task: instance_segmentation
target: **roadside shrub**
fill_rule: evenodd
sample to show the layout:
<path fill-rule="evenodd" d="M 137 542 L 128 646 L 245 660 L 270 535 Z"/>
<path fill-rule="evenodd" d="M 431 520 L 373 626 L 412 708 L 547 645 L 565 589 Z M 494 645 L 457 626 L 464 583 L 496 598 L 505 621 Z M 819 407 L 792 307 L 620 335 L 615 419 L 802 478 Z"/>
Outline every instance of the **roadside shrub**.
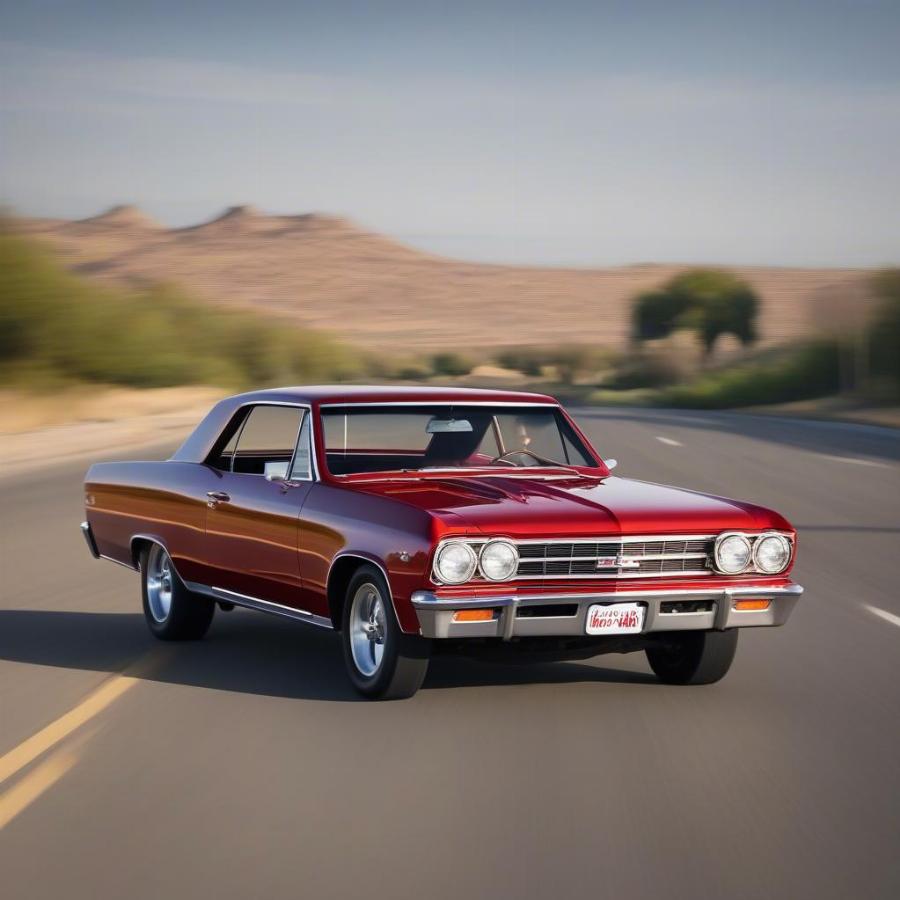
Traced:
<path fill-rule="evenodd" d="M 452 352 L 442 352 L 434 355 L 431 359 L 431 367 L 434 374 L 452 377 L 460 377 L 469 374 L 472 370 L 474 365 L 470 360 L 458 353 Z"/>
<path fill-rule="evenodd" d="M 495 356 L 497 363 L 504 368 L 519 372 L 529 377 L 540 377 L 544 366 L 547 364 L 545 352 L 533 347 L 511 347 L 503 350 Z"/>
<path fill-rule="evenodd" d="M 36 244 L 0 228 L 0 379 L 23 381 L 75 380 L 148 387 L 198 383 L 235 386 L 342 379 L 358 374 L 358 365 L 347 350 L 328 336 L 260 315 L 216 308 L 188 297 L 171 287 L 155 286 L 138 293 L 102 286 L 67 272 Z"/>
<path fill-rule="evenodd" d="M 796 350 L 768 361 L 738 366 L 709 374 L 689 383 L 660 390 L 655 399 L 660 405 L 704 409 L 717 409 L 772 404 L 827 396 L 839 390 L 839 345 L 830 341 L 821 341 L 808 344 Z"/>
<path fill-rule="evenodd" d="M 889 269 L 878 273 L 872 280 L 872 287 L 880 302 L 879 308 L 869 332 L 869 342 L 871 373 L 875 381 L 878 392 L 888 399 L 900 398 L 900 269 Z"/>

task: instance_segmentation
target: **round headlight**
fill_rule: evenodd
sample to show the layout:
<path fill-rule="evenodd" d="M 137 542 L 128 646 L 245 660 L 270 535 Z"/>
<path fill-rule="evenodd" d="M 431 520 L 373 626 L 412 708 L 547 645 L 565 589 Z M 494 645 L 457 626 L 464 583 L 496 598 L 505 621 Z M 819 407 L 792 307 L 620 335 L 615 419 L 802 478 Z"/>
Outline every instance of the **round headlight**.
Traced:
<path fill-rule="evenodd" d="M 753 558 L 756 568 L 765 574 L 776 574 L 786 569 L 791 557 L 791 547 L 790 542 L 785 536 L 775 534 L 761 536 L 756 542 L 753 549 Z"/>
<path fill-rule="evenodd" d="M 493 581 L 504 581 L 512 577 L 517 571 L 519 560 L 519 555 L 515 546 L 506 540 L 495 540 L 487 543 L 482 549 L 479 560 L 480 569 L 483 576 L 487 579 Z"/>
<path fill-rule="evenodd" d="M 443 545 L 438 552 L 434 565 L 435 571 L 441 581 L 448 584 L 461 584 L 471 579 L 475 571 L 477 562 L 474 550 L 467 544 L 460 541 L 452 541 Z"/>
<path fill-rule="evenodd" d="M 721 538 L 717 541 L 714 554 L 716 567 L 724 574 L 737 574 L 745 570 L 751 560 L 751 546 L 749 541 L 744 535 L 732 534 Z"/>

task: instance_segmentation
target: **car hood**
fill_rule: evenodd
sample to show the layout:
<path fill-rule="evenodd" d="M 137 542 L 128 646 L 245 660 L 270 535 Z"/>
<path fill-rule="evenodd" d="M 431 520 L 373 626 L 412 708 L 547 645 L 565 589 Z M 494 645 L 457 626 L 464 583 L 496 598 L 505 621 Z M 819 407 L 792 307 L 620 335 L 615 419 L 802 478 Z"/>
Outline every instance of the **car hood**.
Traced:
<path fill-rule="evenodd" d="M 788 522 L 774 512 L 752 504 L 687 490 L 625 478 L 609 477 L 602 479 L 582 477 L 559 479 L 455 476 L 395 481 L 379 481 L 356 485 L 358 489 L 385 496 L 424 509 L 443 521 L 448 530 L 487 533 L 517 538 L 538 537 L 586 537 L 611 534 L 710 533 L 731 529 L 791 528 Z"/>

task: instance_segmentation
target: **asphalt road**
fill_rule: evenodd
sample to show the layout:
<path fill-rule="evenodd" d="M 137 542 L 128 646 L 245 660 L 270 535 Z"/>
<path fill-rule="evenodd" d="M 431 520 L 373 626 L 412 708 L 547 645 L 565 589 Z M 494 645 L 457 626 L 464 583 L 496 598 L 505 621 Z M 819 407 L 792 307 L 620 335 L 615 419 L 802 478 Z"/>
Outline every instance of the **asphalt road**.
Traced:
<path fill-rule="evenodd" d="M 219 613 L 205 642 L 173 647 L 153 643 L 141 619 L 135 574 L 89 557 L 79 532 L 82 462 L 0 483 L 0 891 L 5 900 L 24 898 L 428 898 L 896 898 L 900 888 L 900 436 L 887 430 L 738 416 L 617 411 L 579 416 L 604 456 L 617 456 L 621 474 L 752 499 L 785 512 L 801 532 L 797 579 L 808 591 L 785 628 L 744 632 L 730 676 L 714 687 L 680 688 L 656 684 L 641 655 L 525 668 L 439 658 L 415 699 L 389 704 L 359 702 L 346 683 L 335 636 L 251 612 Z"/>

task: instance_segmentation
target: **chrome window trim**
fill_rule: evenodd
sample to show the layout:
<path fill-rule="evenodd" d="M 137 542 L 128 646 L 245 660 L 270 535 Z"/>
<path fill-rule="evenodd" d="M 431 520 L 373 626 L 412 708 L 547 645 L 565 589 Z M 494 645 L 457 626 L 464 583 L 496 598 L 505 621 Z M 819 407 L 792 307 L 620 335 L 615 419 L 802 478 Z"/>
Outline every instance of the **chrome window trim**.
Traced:
<path fill-rule="evenodd" d="M 561 404 L 550 401 L 539 402 L 535 401 L 510 402 L 506 401 L 438 400 L 418 400 L 416 401 L 363 401 L 343 402 L 333 401 L 319 404 L 320 409 L 359 407 L 398 407 L 419 406 L 423 407 L 436 406 L 493 406 L 506 408 L 529 407 L 539 407 L 562 408 Z"/>
<path fill-rule="evenodd" d="M 316 482 L 321 480 L 315 449 L 315 439 L 316 417 L 312 415 L 312 404 L 290 401 L 262 400 L 250 400 L 236 407 L 232 417 L 247 407 L 264 406 L 275 406 L 296 408 L 304 410 L 310 415 L 310 430 L 309 434 L 310 442 L 311 477 L 307 479 L 297 479 L 297 483 Z M 290 473 L 296 453 L 303 422 L 302 417 L 294 444 L 294 449 L 289 463 L 288 472 Z M 248 418 L 248 413 L 241 424 L 240 431 L 241 434 Z M 229 474 L 253 474 L 251 473 L 235 473 L 229 469 Z M 234 449 L 238 450 L 239 436 Z"/>

